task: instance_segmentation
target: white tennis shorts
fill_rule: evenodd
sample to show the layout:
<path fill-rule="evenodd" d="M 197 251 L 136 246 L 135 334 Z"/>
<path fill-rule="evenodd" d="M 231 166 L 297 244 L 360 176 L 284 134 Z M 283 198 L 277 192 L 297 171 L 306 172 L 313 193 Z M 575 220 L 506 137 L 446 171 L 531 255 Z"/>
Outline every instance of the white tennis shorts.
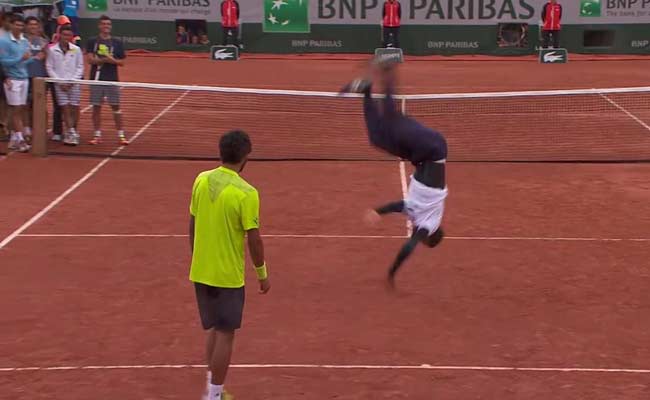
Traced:
<path fill-rule="evenodd" d="M 23 106 L 27 104 L 29 84 L 29 80 L 19 80 L 7 79 L 4 84 L 5 95 L 8 106 Z"/>
<path fill-rule="evenodd" d="M 430 235 L 436 232 L 440 226 L 443 218 L 445 200 L 448 194 L 447 188 L 443 189 L 433 188 L 427 186 L 419 182 L 412 176 L 410 182 L 407 196 L 405 200 L 405 212 L 416 228 L 417 229 L 426 229 Z"/>
<path fill-rule="evenodd" d="M 70 105 L 74 106 L 78 106 L 80 102 L 81 92 L 80 85 L 76 84 L 72 85 L 72 87 L 66 91 L 62 89 L 61 84 L 55 84 L 57 102 L 59 106 L 66 106 Z"/>

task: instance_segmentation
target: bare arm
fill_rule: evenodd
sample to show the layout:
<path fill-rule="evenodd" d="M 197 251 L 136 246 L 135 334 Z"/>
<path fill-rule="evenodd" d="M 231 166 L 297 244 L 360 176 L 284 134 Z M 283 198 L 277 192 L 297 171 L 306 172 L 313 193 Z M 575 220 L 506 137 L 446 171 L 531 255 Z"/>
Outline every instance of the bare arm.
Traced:
<path fill-rule="evenodd" d="M 93 65 L 99 65 L 103 64 L 103 61 L 93 53 L 88 53 L 86 59 L 87 57 L 87 60 L 88 64 Z"/>
<path fill-rule="evenodd" d="M 125 63 L 124 59 L 117 59 L 111 56 L 107 56 L 103 61 L 104 63 L 117 65 L 117 66 L 121 67 L 125 65 Z"/>
<path fill-rule="evenodd" d="M 251 258 L 255 267 L 259 267 L 263 266 L 265 262 L 264 253 L 264 247 L 263 243 L 259 229 L 252 229 L 247 232 L 248 238 L 248 245 L 250 253 Z"/>
<path fill-rule="evenodd" d="M 380 215 L 391 213 L 399 213 L 403 212 L 404 208 L 404 202 L 405 201 L 402 200 L 390 203 L 389 203 L 376 209 L 375 210 L 376 213 Z"/>
<path fill-rule="evenodd" d="M 191 215 L 189 225 L 189 242 L 191 251 L 193 254 L 194 245 L 195 225 L 195 217 Z"/>
<path fill-rule="evenodd" d="M 402 266 L 404 262 L 412 253 L 415 249 L 419 242 L 426 238 L 428 235 L 428 231 L 419 228 L 403 246 L 400 250 L 388 273 L 388 280 L 391 286 L 394 286 L 394 282 L 396 273 Z"/>
<path fill-rule="evenodd" d="M 266 270 L 264 254 L 264 246 L 259 229 L 252 229 L 247 231 L 248 244 L 250 255 L 257 273 L 257 268 L 263 268 Z M 268 277 L 260 280 L 258 275 L 260 287 L 259 293 L 266 294 L 270 289 L 270 283 Z"/>

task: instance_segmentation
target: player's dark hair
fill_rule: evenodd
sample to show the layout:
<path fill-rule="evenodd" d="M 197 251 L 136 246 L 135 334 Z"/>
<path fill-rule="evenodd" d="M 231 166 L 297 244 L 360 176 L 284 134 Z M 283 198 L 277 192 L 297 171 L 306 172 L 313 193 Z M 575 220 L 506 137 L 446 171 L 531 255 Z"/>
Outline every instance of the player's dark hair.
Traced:
<path fill-rule="evenodd" d="M 249 136 L 244 131 L 238 130 L 234 130 L 225 134 L 221 137 L 219 145 L 221 161 L 228 164 L 238 164 L 244 160 L 247 155 L 251 153 L 252 149 L 252 144 Z"/>
<path fill-rule="evenodd" d="M 12 24 L 16 22 L 25 22 L 25 20 L 22 14 L 14 13 L 16 14 L 12 14 L 10 18 L 10 21 Z"/>
<path fill-rule="evenodd" d="M 31 16 L 29 17 L 27 17 L 24 22 L 26 23 L 24 24 L 28 24 L 34 21 L 38 22 L 40 25 L 40 21 L 37 17 Z"/>
<path fill-rule="evenodd" d="M 441 243 L 445 236 L 443 229 L 441 227 L 436 230 L 433 235 L 429 236 L 425 242 L 425 243 L 428 247 L 433 248 L 435 247 Z"/>
<path fill-rule="evenodd" d="M 105 21 L 112 21 L 112 19 L 107 15 L 103 15 L 99 17 L 99 20 L 100 22 Z"/>

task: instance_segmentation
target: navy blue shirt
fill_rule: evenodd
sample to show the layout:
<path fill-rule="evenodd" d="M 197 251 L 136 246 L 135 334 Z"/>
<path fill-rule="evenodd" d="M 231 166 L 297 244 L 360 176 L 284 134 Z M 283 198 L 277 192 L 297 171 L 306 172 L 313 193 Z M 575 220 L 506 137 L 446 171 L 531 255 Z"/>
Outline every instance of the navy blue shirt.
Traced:
<path fill-rule="evenodd" d="M 92 38 L 87 42 L 86 49 L 87 53 L 94 53 L 100 58 L 104 57 L 106 53 L 109 54 L 118 61 L 126 58 L 124 47 L 122 42 L 116 38 L 104 39 L 97 37 L 96 38 Z M 114 64 L 108 64 L 96 65 L 92 65 L 90 69 L 90 80 L 109 81 L 119 81 L 118 66 Z"/>
<path fill-rule="evenodd" d="M 377 109 L 369 93 L 366 93 L 364 107 L 369 136 L 371 144 L 393 155 L 409 161 L 416 165 L 422 162 L 431 160 L 436 161 L 447 158 L 447 142 L 442 134 L 425 126 L 414 119 L 400 113 L 397 109 L 390 90 L 384 100 L 384 109 L 382 115 Z"/>

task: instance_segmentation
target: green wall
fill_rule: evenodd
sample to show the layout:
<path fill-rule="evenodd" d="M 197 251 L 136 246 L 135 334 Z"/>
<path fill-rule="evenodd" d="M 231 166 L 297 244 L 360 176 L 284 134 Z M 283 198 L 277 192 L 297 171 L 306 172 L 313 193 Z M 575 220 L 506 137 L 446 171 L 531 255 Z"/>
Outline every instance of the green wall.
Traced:
<path fill-rule="evenodd" d="M 263 33 L 261 24 L 244 24 L 242 31 L 245 52 L 268 53 L 371 53 L 381 43 L 381 31 L 378 25 L 312 25 L 310 34 Z M 483 54 L 506 55 L 532 54 L 538 44 L 538 33 L 537 26 L 530 26 L 528 48 L 498 48 L 497 43 L 497 26 L 457 25 L 433 25 L 429 26 L 415 25 L 402 26 L 400 41 L 405 53 L 415 55 L 446 54 Z M 650 54 L 650 24 L 627 24 L 611 25 L 565 25 L 561 33 L 562 46 L 575 53 L 644 54 Z M 167 21 L 138 21 L 114 20 L 114 34 L 122 38 L 129 49 L 205 51 L 206 47 L 180 46 L 175 45 L 175 23 Z M 607 29 L 615 31 L 614 46 L 605 48 L 584 48 L 583 43 L 584 31 L 590 29 Z M 80 25 L 83 37 L 89 37 L 96 33 L 96 20 L 82 20 Z M 219 23 L 208 23 L 208 34 L 212 42 L 221 43 L 221 29 Z"/>

